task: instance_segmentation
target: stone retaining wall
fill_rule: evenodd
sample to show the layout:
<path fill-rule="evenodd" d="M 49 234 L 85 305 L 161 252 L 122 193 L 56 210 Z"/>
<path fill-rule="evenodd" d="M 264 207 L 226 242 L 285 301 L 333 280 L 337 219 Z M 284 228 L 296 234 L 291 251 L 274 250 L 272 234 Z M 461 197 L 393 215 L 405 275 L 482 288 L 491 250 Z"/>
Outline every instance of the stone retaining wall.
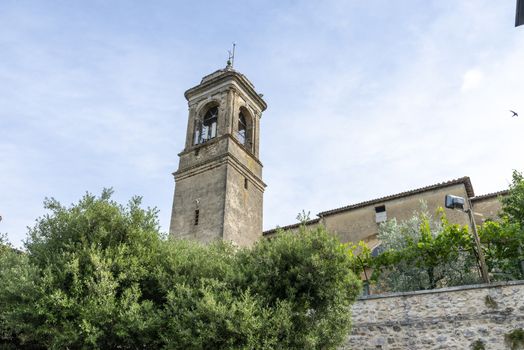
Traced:
<path fill-rule="evenodd" d="M 485 285 L 464 286 L 427 291 L 388 294 L 364 297 L 358 300 L 353 307 L 353 328 L 351 336 L 341 350 L 381 349 L 385 350 L 414 349 L 471 349 L 472 343 L 480 340 L 488 350 L 509 349 L 505 344 L 504 335 L 517 328 L 524 328 L 524 281 Z"/>

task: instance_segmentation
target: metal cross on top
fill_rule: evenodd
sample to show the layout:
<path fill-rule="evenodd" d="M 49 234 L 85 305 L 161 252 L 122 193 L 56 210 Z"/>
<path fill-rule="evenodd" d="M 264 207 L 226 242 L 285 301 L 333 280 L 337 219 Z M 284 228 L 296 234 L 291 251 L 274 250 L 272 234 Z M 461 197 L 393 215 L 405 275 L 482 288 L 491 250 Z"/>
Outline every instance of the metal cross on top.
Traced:
<path fill-rule="evenodd" d="M 232 44 L 232 50 L 228 50 L 229 58 L 228 56 L 227 66 L 231 68 L 234 66 L 234 62 L 235 50 L 236 44 L 234 41 Z"/>

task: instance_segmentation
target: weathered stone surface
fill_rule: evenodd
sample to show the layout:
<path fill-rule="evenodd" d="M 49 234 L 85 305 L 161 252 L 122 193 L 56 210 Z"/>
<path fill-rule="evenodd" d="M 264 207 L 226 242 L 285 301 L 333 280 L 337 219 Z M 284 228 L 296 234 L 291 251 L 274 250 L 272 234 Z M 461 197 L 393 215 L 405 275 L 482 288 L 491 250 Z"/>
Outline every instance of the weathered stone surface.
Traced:
<path fill-rule="evenodd" d="M 180 158 L 179 167 L 174 175 L 176 182 L 170 230 L 170 234 L 175 237 L 193 239 L 203 242 L 209 242 L 220 239 L 231 241 L 240 246 L 248 246 L 262 237 L 262 216 L 263 194 L 265 186 L 262 180 L 262 165 L 258 158 L 259 150 L 259 121 L 266 104 L 255 91 L 253 85 L 241 74 L 228 67 L 205 77 L 200 84 L 188 90 L 185 95 L 188 100 L 189 112 L 185 149 L 179 154 Z M 202 123 L 207 110 L 217 107 L 216 136 L 204 142 L 195 144 L 195 131 Z M 239 116 L 241 112 L 246 122 L 244 141 L 239 136 Z"/>
<path fill-rule="evenodd" d="M 488 285 L 464 286 L 428 291 L 369 296 L 358 300 L 353 307 L 353 330 L 342 350 L 353 349 L 385 349 L 389 350 L 400 349 L 469 349 L 472 343 L 477 340 L 483 341 L 487 350 L 507 349 L 504 343 L 504 335 L 516 328 L 524 328 L 524 281 L 513 282 Z M 490 296 L 496 303 L 496 307 L 486 301 L 486 296 Z"/>

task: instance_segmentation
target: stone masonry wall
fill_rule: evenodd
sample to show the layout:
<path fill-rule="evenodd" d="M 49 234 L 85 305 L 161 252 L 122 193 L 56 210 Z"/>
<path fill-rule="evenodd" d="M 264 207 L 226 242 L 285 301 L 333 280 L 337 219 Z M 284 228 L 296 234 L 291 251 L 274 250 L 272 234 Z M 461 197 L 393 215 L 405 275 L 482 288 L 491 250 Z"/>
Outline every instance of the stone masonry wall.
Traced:
<path fill-rule="evenodd" d="M 330 215 L 323 217 L 323 222 L 327 230 L 333 233 L 343 242 L 357 242 L 364 239 L 371 248 L 378 243 L 377 236 L 379 227 L 375 220 L 375 207 L 381 205 L 385 205 L 388 220 L 395 217 L 398 221 L 409 220 L 414 214 L 414 212 L 420 212 L 422 208 L 421 200 L 426 203 L 429 214 L 433 215 L 435 219 L 439 219 L 436 213 L 438 208 L 444 206 L 444 199 L 446 194 L 450 194 L 466 198 L 467 194 L 464 184 L 460 183 L 454 185 L 438 188 L 420 193 L 384 201 Z M 467 214 L 457 210 L 444 209 L 449 222 L 465 225 L 469 224 Z"/>
<path fill-rule="evenodd" d="M 490 350 L 509 349 L 505 344 L 504 335 L 515 329 L 524 327 L 524 281 L 448 288 L 430 291 L 423 291 L 370 296 L 359 299 L 353 307 L 353 326 L 352 333 L 341 350 L 356 349 L 362 350 L 373 349 L 393 350 L 416 349 L 457 349 L 466 350 L 471 348 L 473 342 L 480 340 L 484 343 L 485 348 Z"/>

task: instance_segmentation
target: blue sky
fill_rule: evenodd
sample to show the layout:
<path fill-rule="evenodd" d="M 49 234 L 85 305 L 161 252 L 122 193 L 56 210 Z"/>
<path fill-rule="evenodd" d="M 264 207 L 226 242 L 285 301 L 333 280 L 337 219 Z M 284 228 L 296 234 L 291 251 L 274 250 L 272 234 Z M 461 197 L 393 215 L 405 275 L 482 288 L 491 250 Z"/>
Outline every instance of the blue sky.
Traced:
<path fill-rule="evenodd" d="M 261 155 L 267 187 L 264 199 L 264 229 L 296 222 L 295 215 L 303 209 L 313 213 L 466 175 L 471 177 L 477 195 L 506 188 L 513 169 L 523 170 L 524 120 L 524 27 L 514 28 L 515 1 L 470 0 L 270 1 L 4 1 L 0 1 L 0 206 L 0 229 L 19 247 L 33 221 L 45 213 L 42 204 L 45 197 L 54 197 L 66 205 L 75 202 L 87 191 L 97 194 L 105 187 L 114 187 L 116 201 L 125 202 L 133 195 L 142 195 L 145 205 L 159 207 L 161 228 L 167 232 L 175 183 L 171 174 L 178 166 L 177 153 L 183 149 L 188 108 L 182 92 L 199 83 L 201 77 L 225 66 L 232 40 L 237 43 L 235 68 L 245 74 L 264 95 L 269 107 L 261 121 Z M 522 111 L 520 118 L 512 118 L 508 110 Z"/>

